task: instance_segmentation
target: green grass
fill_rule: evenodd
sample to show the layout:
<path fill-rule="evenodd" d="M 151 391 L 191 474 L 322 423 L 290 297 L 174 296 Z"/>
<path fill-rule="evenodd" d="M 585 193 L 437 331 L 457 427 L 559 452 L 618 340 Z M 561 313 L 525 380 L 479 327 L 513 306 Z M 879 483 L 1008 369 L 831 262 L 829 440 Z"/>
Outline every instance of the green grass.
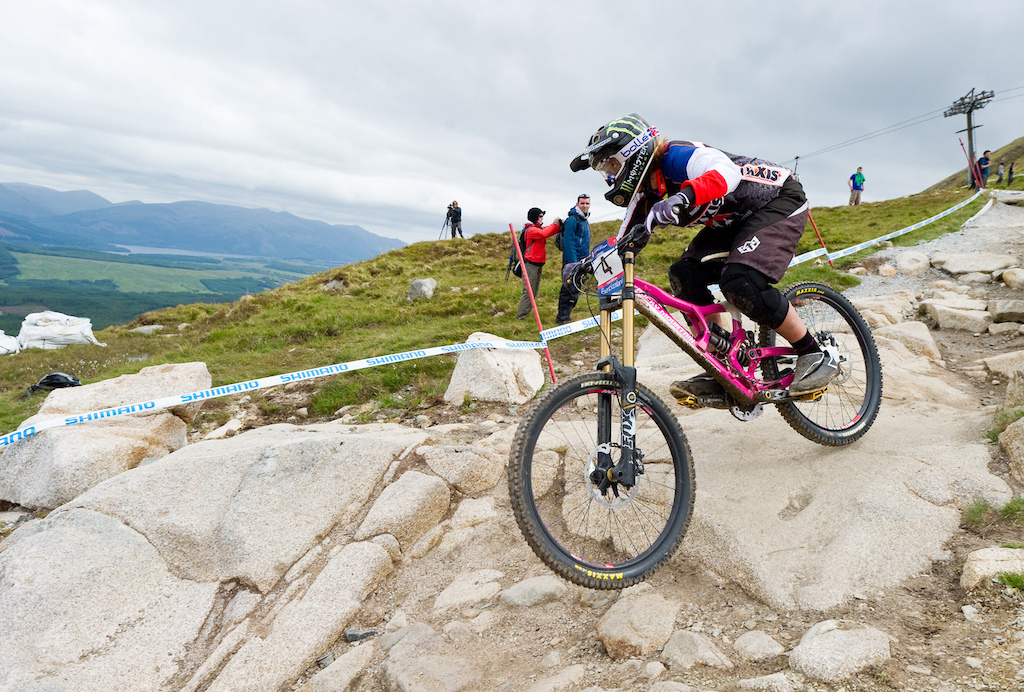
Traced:
<path fill-rule="evenodd" d="M 978 530 L 991 522 L 995 515 L 994 508 L 985 500 L 979 498 L 961 512 L 961 524 L 968 528 Z"/>
<path fill-rule="evenodd" d="M 505 232 L 455 240 L 417 243 L 356 264 L 332 269 L 232 303 L 180 305 L 145 313 L 130 323 L 97 331 L 97 338 L 108 347 L 74 346 L 55 351 L 32 350 L 0 359 L 0 433 L 7 433 L 36 411 L 43 397 L 24 398 L 24 389 L 52 370 L 65 371 L 88 383 L 138 371 L 141 367 L 169 362 L 205 361 L 213 377 L 214 386 L 370 357 L 464 341 L 473 332 L 481 331 L 516 340 L 537 340 L 535 321 L 513 319 L 523 284 L 515 279 L 505 282 L 505 269 L 512 238 Z M 311 380 L 310 414 L 326 417 L 345 405 L 412 412 L 441 399 L 457 357 L 444 355 Z M 966 198 L 963 192 L 941 192 L 847 208 L 813 210 L 814 216 L 831 250 L 866 240 L 924 219 Z M 639 276 L 667 286 L 667 270 L 694 231 L 669 228 L 656 234 L 639 260 Z M 537 297 L 543 324 L 553 326 L 559 288 L 558 257 L 552 245 Z M 790 271 L 785 281 L 813 279 L 843 290 L 856 279 L 832 268 L 809 263 Z M 934 228 L 920 230 L 899 240 L 907 245 L 955 228 L 978 209 L 980 200 Z M 406 294 L 412 280 L 433 277 L 439 282 L 432 300 L 407 301 Z M 552 341 L 551 351 L 564 358 L 593 336 L 590 332 Z M 130 328 L 144 324 L 164 324 L 163 336 L 145 336 L 128 332 Z M 615 233 L 618 223 L 596 224 L 592 234 L 595 242 Z M 818 247 L 813 231 L 808 228 L 798 250 L 802 252 Z M 583 296 L 573 316 L 587 316 L 587 299 Z M 341 282 L 342 290 L 328 292 L 322 289 L 330 281 Z M 157 267 L 144 270 L 155 277 Z M 180 322 L 191 326 L 179 332 Z M 75 258 L 57 258 L 61 264 Z"/>
<path fill-rule="evenodd" d="M 1017 497 L 1012 499 L 1010 502 L 999 510 L 1000 516 L 1005 520 L 1017 523 L 1024 523 L 1024 498 Z"/>
<path fill-rule="evenodd" d="M 999 443 L 999 437 L 1011 424 L 1024 417 L 1024 407 L 1009 409 L 1002 409 L 996 412 L 993 418 L 993 427 L 986 431 L 986 437 L 990 442 Z"/>
<path fill-rule="evenodd" d="M 1016 497 L 1005 505 L 997 509 L 984 499 L 979 498 L 961 512 L 961 524 L 966 528 L 976 532 L 980 532 L 990 527 L 1000 524 L 1019 524 L 1024 523 L 1024 498 Z M 1005 546 L 1009 547 L 1020 547 L 1018 546 Z"/>
<path fill-rule="evenodd" d="M 1008 572 L 999 574 L 997 578 L 1000 583 L 1018 590 L 1024 591 L 1024 573 L 1010 573 Z"/>

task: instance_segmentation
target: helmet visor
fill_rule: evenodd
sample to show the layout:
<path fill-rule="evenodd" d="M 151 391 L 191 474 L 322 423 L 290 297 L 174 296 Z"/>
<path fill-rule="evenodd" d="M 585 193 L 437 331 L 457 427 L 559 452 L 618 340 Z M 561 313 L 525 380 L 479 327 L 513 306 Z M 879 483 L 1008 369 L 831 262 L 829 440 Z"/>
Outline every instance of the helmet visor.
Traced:
<path fill-rule="evenodd" d="M 615 178 L 623 168 L 623 161 L 621 155 L 616 153 L 591 164 L 594 169 L 608 178 Z"/>

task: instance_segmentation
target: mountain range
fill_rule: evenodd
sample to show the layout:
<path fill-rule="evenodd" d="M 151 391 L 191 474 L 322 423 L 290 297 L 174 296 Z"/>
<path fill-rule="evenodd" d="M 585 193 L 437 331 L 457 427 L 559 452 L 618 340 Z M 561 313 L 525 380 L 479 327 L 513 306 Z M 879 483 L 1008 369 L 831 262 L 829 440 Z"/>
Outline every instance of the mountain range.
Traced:
<path fill-rule="evenodd" d="M 82 190 L 65 192 L 23 183 L 1 183 L 0 188 L 0 243 L 28 244 L 123 252 L 118 246 L 138 246 L 284 259 L 330 261 L 342 264 L 364 260 L 405 245 L 402 241 L 376 235 L 356 225 L 334 225 L 265 209 L 252 209 L 195 201 L 160 203 L 125 202 L 113 203 L 94 193 Z"/>

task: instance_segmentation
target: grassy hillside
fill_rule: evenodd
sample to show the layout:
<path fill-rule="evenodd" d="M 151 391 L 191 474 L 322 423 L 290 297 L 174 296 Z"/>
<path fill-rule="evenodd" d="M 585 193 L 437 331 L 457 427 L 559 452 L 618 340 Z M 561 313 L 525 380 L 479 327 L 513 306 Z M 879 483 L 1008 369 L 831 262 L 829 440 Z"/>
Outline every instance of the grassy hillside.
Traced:
<path fill-rule="evenodd" d="M 510 241 L 508 234 L 484 234 L 465 239 L 418 243 L 369 260 L 324 272 L 234 303 L 182 305 L 145 314 L 129 325 L 106 329 L 96 334 L 108 347 L 76 346 L 57 351 L 31 351 L 0 359 L 0 431 L 7 432 L 36 410 L 43 397 L 23 398 L 24 389 L 54 369 L 73 374 L 86 383 L 137 371 L 143 366 L 169 362 L 205 361 L 217 385 L 368 357 L 464 341 L 471 332 L 482 331 L 513 339 L 537 340 L 535 322 L 513 319 L 522 283 L 504 280 Z M 309 381 L 309 410 L 313 416 L 327 416 L 347 404 L 368 404 L 367 416 L 389 418 L 414 413 L 418 407 L 434 404 L 446 389 L 455 356 L 438 356 Z M 941 191 L 852 208 L 816 209 L 813 215 L 832 250 L 890 232 L 940 212 L 966 197 L 963 191 Z M 639 261 L 639 274 L 664 284 L 668 265 L 678 256 L 692 230 L 668 229 L 656 234 Z M 545 327 L 553 325 L 558 293 L 557 259 L 546 268 L 538 298 Z M 982 205 L 981 199 L 942 222 L 898 239 L 899 244 L 910 244 L 956 228 Z M 834 269 L 807 264 L 791 271 L 787 278 L 813 278 L 842 288 L 857 280 Z M 428 276 L 439 282 L 433 299 L 410 302 L 405 297 L 411 281 Z M 270 392 L 251 394 L 271 418 L 285 416 Z M 556 355 L 567 356 L 586 335 L 555 340 L 550 346 Z M 144 336 L 127 331 L 144 323 L 165 325 L 162 335 Z M 617 225 L 609 222 L 594 228 L 595 241 L 614 232 Z M 800 246 L 801 252 L 818 246 L 809 227 Z M 579 319 L 589 313 L 585 296 L 573 314 Z M 323 287 L 333 280 L 340 289 L 327 292 Z M 224 403 L 209 402 L 214 412 Z"/>
<path fill-rule="evenodd" d="M 1024 136 L 1005 146 L 993 151 L 991 158 L 989 188 L 998 189 L 1005 189 L 1024 190 L 1024 176 L 1021 171 L 1024 166 Z M 967 171 L 966 164 L 964 168 L 925 191 L 926 192 L 959 188 L 967 185 Z M 1007 177 L 1004 172 L 1004 178 L 1002 184 L 996 183 L 996 171 L 1000 162 L 1004 163 L 1007 171 L 1011 162 L 1016 162 L 1015 179 L 1013 185 L 1007 185 Z M 975 154 L 980 157 L 983 151 L 979 151 Z"/>

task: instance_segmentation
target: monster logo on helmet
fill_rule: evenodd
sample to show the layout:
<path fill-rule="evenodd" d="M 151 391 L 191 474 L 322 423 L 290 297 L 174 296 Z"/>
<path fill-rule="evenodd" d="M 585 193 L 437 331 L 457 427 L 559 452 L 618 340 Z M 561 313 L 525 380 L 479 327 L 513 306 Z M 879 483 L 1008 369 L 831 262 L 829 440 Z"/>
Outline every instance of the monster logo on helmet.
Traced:
<path fill-rule="evenodd" d="M 637 114 L 633 113 L 624 117 L 616 119 L 600 127 L 591 137 L 586 149 L 570 163 L 571 170 L 578 171 L 591 168 L 603 174 L 611 189 L 604 195 L 607 200 L 620 207 L 627 206 L 644 178 L 657 148 L 658 131 Z"/>

